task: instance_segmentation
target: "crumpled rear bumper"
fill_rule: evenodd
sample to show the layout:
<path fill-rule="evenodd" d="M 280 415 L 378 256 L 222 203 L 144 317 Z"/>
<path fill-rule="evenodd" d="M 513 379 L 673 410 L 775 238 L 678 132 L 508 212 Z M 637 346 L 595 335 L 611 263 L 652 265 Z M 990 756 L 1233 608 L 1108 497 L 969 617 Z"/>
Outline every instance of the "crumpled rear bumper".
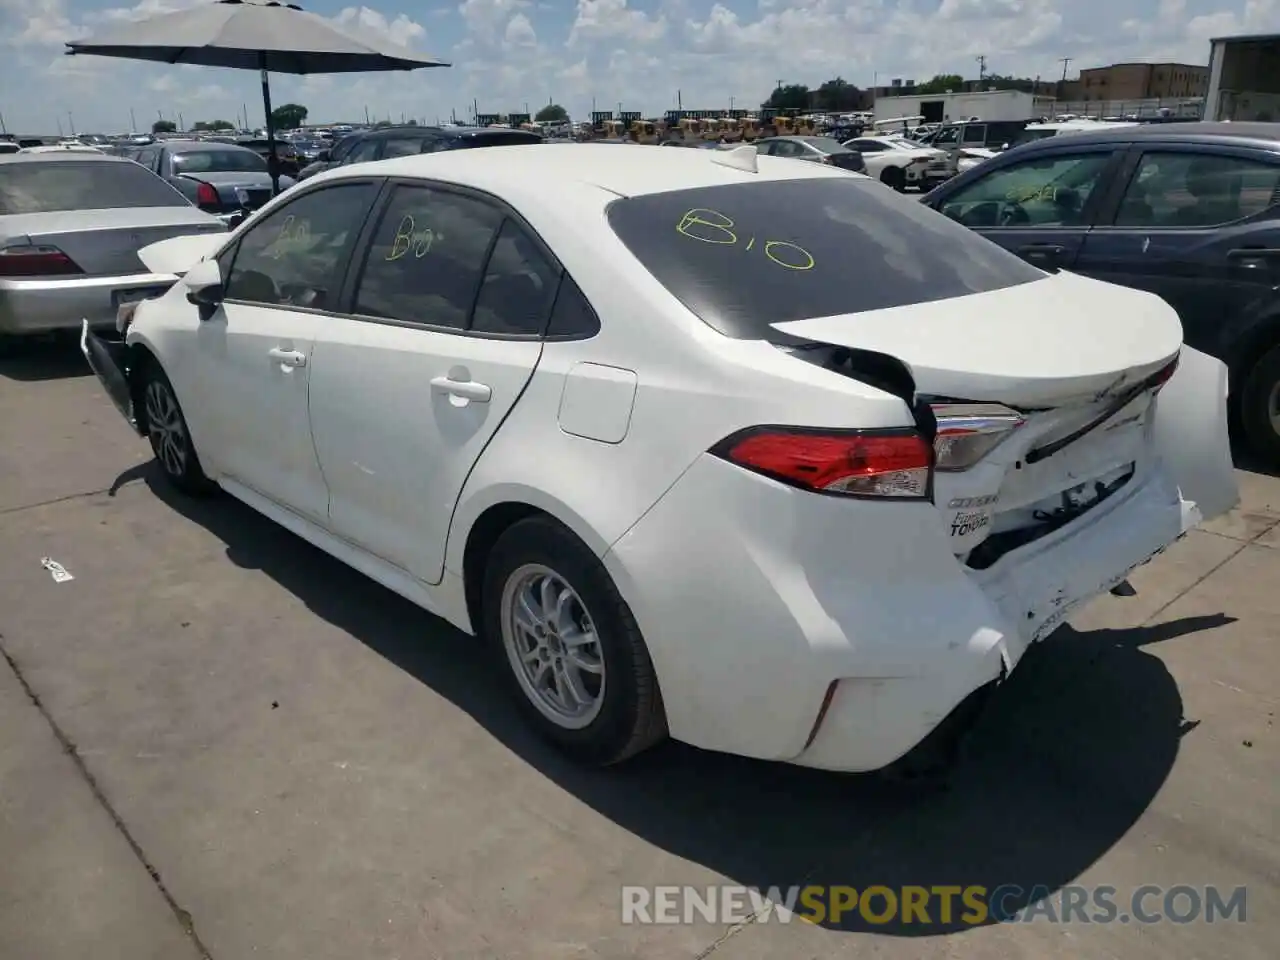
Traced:
<path fill-rule="evenodd" d="M 135 431 L 141 432 L 135 412 L 127 358 L 127 348 L 123 335 L 95 333 L 90 327 L 89 321 L 85 318 L 82 322 L 80 343 L 81 349 L 88 363 L 114 405 Z"/>

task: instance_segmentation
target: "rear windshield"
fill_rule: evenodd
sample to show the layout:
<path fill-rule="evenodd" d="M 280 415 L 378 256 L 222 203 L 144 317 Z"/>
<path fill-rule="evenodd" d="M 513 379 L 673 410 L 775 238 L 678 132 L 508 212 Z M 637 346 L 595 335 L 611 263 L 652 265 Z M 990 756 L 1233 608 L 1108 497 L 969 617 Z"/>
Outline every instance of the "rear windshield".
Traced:
<path fill-rule="evenodd" d="M 1040 279 L 1044 274 L 1009 252 L 912 199 L 865 178 L 825 177 L 737 184 L 645 195 L 612 202 L 607 215 L 614 232 L 657 280 L 705 322 L 724 335 L 739 339 L 785 339 L 769 325 L 781 322 L 890 308 L 992 291 Z"/>
<path fill-rule="evenodd" d="M 191 206 L 185 198 L 148 170 L 132 162 L 106 161 L 51 161 L 47 162 L 7 163 L 0 167 L 0 215 L 56 212 L 72 210 L 147 207 L 170 207 Z"/>
<path fill-rule="evenodd" d="M 241 150 L 212 150 L 186 151 L 173 154 L 173 162 L 176 170 L 187 173 L 224 172 L 266 172 L 268 168 L 264 157 L 250 149 Z M 265 143 L 262 150 L 266 151 Z"/>

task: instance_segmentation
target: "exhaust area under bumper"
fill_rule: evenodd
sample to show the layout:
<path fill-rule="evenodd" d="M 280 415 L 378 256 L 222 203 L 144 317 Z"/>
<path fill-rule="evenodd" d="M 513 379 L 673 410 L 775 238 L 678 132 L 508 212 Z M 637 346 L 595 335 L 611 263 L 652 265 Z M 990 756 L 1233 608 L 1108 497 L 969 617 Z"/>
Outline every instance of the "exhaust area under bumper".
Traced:
<path fill-rule="evenodd" d="M 122 336 L 120 339 L 108 338 L 92 332 L 88 319 L 83 319 L 80 341 L 81 350 L 94 373 L 114 405 L 135 431 L 140 432 L 134 409 L 133 398 L 126 360 L 126 345 Z"/>

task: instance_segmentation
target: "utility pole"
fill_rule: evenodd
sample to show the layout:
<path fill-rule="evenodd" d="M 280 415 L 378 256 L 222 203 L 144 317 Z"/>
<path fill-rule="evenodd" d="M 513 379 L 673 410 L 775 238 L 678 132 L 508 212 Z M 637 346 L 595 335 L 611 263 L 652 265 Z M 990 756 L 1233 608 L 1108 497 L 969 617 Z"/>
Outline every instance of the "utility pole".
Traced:
<path fill-rule="evenodd" d="M 680 113 L 683 111 L 682 104 L 682 92 L 679 88 L 677 91 L 676 103 L 677 101 L 677 109 Z"/>
<path fill-rule="evenodd" d="M 975 58 L 979 65 L 979 86 L 984 82 L 986 74 L 986 65 L 987 59 L 985 55 L 979 55 Z"/>
<path fill-rule="evenodd" d="M 130 114 L 131 132 L 135 134 L 137 133 L 137 127 L 135 114 L 134 110 L 131 106 L 129 112 Z"/>
<path fill-rule="evenodd" d="M 76 134 L 72 112 L 68 110 L 68 117 L 70 133 L 74 137 Z"/>
<path fill-rule="evenodd" d="M 7 128 L 4 121 L 2 112 L 0 114 L 0 135 L 7 136 Z"/>
<path fill-rule="evenodd" d="M 182 112 L 178 112 L 178 119 L 179 132 L 185 132 L 187 128 L 186 127 Z"/>
<path fill-rule="evenodd" d="M 1060 62 L 1063 64 L 1062 79 L 1062 83 L 1066 84 L 1069 64 L 1073 61 L 1073 58 L 1066 57 L 1068 58 L 1060 58 Z"/>

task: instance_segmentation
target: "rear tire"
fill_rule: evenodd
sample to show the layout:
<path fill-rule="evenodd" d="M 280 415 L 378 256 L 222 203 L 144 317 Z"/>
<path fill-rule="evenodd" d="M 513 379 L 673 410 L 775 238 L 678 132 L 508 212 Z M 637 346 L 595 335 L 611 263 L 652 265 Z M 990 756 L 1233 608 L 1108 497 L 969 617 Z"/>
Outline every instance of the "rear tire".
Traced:
<path fill-rule="evenodd" d="M 1280 345 L 1276 345 L 1264 354 L 1246 375 L 1239 395 L 1239 415 L 1250 449 L 1273 468 L 1280 467 Z"/>
<path fill-rule="evenodd" d="M 148 359 L 141 370 L 142 380 L 139 390 L 141 405 L 141 419 L 157 463 L 167 482 L 177 490 L 193 496 L 207 495 L 217 489 L 215 484 L 204 474 L 185 419 L 171 383 L 155 359 Z"/>
<path fill-rule="evenodd" d="M 881 172 L 881 182 L 898 192 L 905 192 L 906 184 L 905 174 L 900 168 L 888 167 Z"/>
<path fill-rule="evenodd" d="M 667 737 L 665 714 L 654 669 L 638 625 L 601 562 L 572 533 L 548 517 L 538 516 L 519 521 L 501 535 L 488 557 L 482 593 L 482 631 L 506 675 L 522 713 L 542 737 L 579 761 L 599 765 L 617 763 L 652 746 Z"/>

